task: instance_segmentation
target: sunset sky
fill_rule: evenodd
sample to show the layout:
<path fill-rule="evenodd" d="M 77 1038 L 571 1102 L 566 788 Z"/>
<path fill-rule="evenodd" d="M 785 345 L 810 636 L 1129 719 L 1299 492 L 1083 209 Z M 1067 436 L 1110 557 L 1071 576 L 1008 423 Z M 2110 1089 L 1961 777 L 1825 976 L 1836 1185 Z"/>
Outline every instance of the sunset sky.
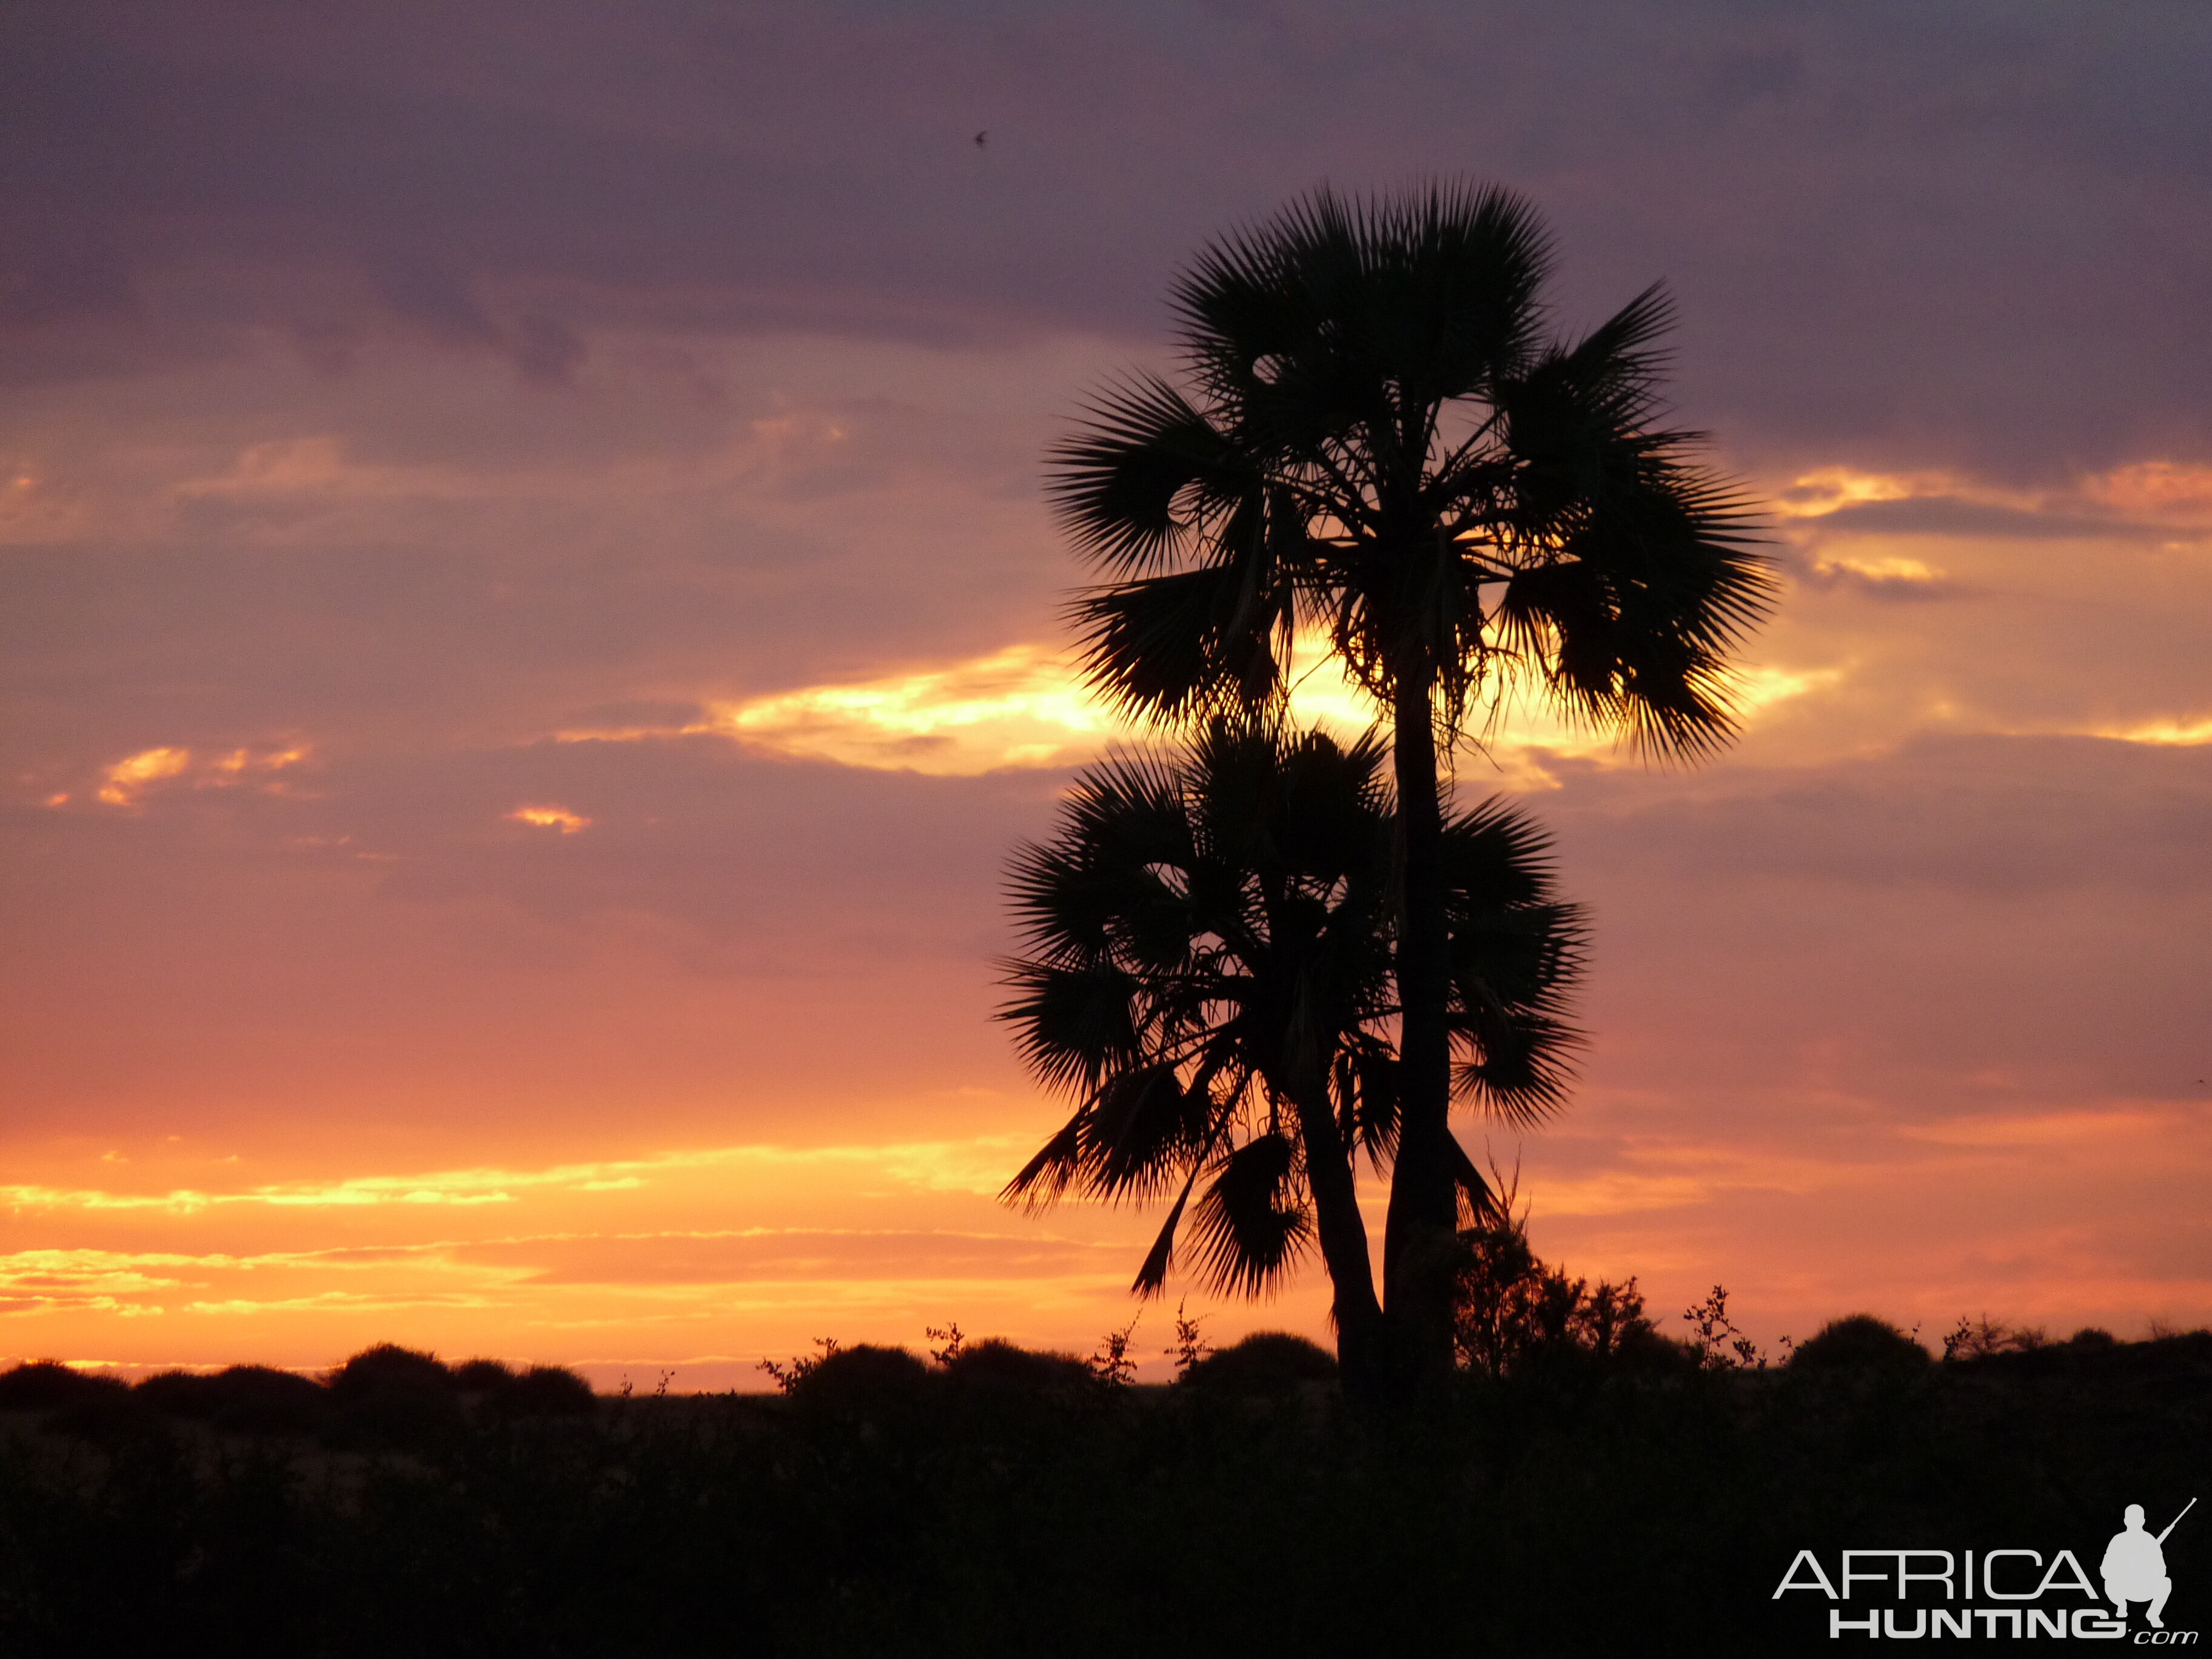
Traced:
<path fill-rule="evenodd" d="M 1042 502 L 1042 453 L 1109 376 L 1170 362 L 1165 283 L 1206 240 L 1326 180 L 1354 190 L 1462 174 L 1526 191 L 1556 232 L 1558 323 L 1571 332 L 1662 278 L 1677 296 L 1676 408 L 1766 506 L 1784 598 L 1747 653 L 1747 732 L 1714 763 L 1662 771 L 1519 710 L 1457 766 L 1462 795 L 1513 790 L 1554 830 L 1563 884 L 1595 917 L 1583 1079 L 1565 1115 L 1527 1136 L 1463 1121 L 1468 1147 L 1519 1176 L 1536 1248 L 1578 1273 L 1638 1278 L 1665 1327 L 1717 1281 L 1761 1340 L 1866 1308 L 1936 1338 L 1963 1314 L 2129 1334 L 2212 1319 L 2212 12 L 2197 4 L 893 5 L 15 3 L 0 21 L 0 1358 L 323 1366 L 374 1340 L 580 1365 L 605 1383 L 757 1387 L 751 1364 L 824 1336 L 921 1345 L 930 1323 L 1086 1352 L 1137 1311 L 1126 1290 L 1157 1216 L 1078 1206 L 1028 1218 L 993 1195 L 1065 1113 L 1026 1080 L 994 1010 L 1005 860 L 1118 731 L 1071 675 L 1058 607 L 1082 575 Z M 1266 1326 L 1327 1334 L 1318 1264 L 1279 1302 L 1237 1305 L 1177 1281 L 1135 1337 L 1156 1376 L 1180 1295 L 1218 1338 Z M 1363 718 L 1322 676 L 1309 714 Z"/>

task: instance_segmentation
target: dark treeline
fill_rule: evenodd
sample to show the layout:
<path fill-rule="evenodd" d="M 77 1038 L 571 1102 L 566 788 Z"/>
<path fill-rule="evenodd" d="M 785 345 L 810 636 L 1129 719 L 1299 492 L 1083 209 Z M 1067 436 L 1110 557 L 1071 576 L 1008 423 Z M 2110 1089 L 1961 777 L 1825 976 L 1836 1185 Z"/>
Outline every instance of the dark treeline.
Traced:
<path fill-rule="evenodd" d="M 1449 1395 L 1383 1417 L 1346 1407 L 1327 1354 L 1296 1338 L 1256 1339 L 1191 1363 L 1173 1387 L 1127 1387 L 1111 1349 L 1092 1362 L 954 1339 L 933 1361 L 865 1346 L 788 1368 L 781 1395 L 592 1397 L 570 1373 L 447 1366 L 393 1347 L 369 1351 L 323 1382 L 253 1368 L 125 1385 L 42 1364 L 0 1375 L 0 1652 L 28 1656 L 167 1651 L 309 1655 L 1359 1654 L 1409 1650 L 1556 1655 L 1785 1653 L 1826 1643 L 1826 1602 L 1771 1595 L 1797 1548 L 2070 1547 L 2091 1563 L 2128 1502 L 2172 1513 L 2212 1450 L 2212 1332 L 2123 1344 L 2093 1332 L 2063 1343 L 1966 1327 L 1943 1362 L 1869 1319 L 1842 1322 L 1772 1367 L 1719 1342 L 1594 1337 L 1621 1306 L 1554 1275 L 1482 1326 L 1504 1363 L 1462 1369 Z M 2211 1528 L 2181 1528 L 2166 1545 L 2179 1626 L 2212 1573 Z"/>

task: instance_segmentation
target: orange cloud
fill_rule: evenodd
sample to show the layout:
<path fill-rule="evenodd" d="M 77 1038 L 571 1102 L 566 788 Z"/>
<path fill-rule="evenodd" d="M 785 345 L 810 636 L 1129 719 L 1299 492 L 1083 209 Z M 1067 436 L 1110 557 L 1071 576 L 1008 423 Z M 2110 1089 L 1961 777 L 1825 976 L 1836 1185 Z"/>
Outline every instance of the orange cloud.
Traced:
<path fill-rule="evenodd" d="M 155 782 L 179 775 L 191 765 L 191 753 L 187 748 L 162 746 L 140 751 L 112 764 L 105 771 L 106 783 L 99 792 L 99 799 L 112 805 L 133 805 L 144 788 Z"/>
<path fill-rule="evenodd" d="M 2129 742 L 2172 746 L 2192 746 L 2212 743 L 2212 717 L 2184 718 L 2140 722 L 2124 726 L 2102 726 L 2091 728 L 2087 734 L 2105 737 Z"/>
<path fill-rule="evenodd" d="M 593 820 L 558 805 L 528 805 L 519 807 L 507 815 L 508 819 L 537 827 L 556 829 L 562 836 L 578 833 L 590 827 Z"/>
<path fill-rule="evenodd" d="M 195 762 L 193 750 L 180 745 L 155 747 L 131 755 L 105 769 L 98 799 L 108 805 L 134 806 L 150 786 L 196 771 L 194 787 L 226 787 L 242 782 L 252 775 L 279 772 L 299 765 L 310 758 L 311 750 L 304 745 L 252 749 L 241 747 L 224 754 Z M 261 785 L 267 793 L 286 793 L 282 782 Z M 47 805 L 64 805 L 66 793 L 49 798 Z"/>
<path fill-rule="evenodd" d="M 1826 577 L 1849 577 L 1875 584 L 1932 585 L 1945 581 L 1946 573 L 1916 558 L 1899 556 L 1863 558 L 1833 556 L 1816 561 L 1812 568 L 1816 575 Z"/>
<path fill-rule="evenodd" d="M 874 769 L 904 770 L 940 776 L 976 775 L 1008 769 L 1067 767 L 1094 760 L 1110 745 L 1140 746 L 1158 740 L 1155 733 L 1123 718 L 1093 694 L 1066 653 L 1035 645 L 1017 645 L 945 666 L 871 679 L 821 684 L 744 701 L 712 703 L 706 719 L 678 726 L 568 729 L 555 734 L 560 743 L 624 742 L 712 734 L 737 738 L 793 756 Z M 1575 726 L 1519 684 L 1504 681 L 1474 712 L 1468 732 L 1512 786 L 1545 787 L 1552 783 L 1536 757 L 1540 752 L 1605 762 L 1619 747 L 1613 733 Z M 1295 718 L 1349 738 L 1367 732 L 1379 714 L 1370 696 L 1350 679 L 1318 636 L 1301 636 L 1293 653 L 1291 704 Z M 1773 705 L 1834 684 L 1844 671 L 1832 668 L 1801 672 L 1754 665 L 1735 676 L 1739 705 L 1748 720 Z"/>
<path fill-rule="evenodd" d="M 1769 510 L 1784 520 L 1819 518 L 1847 507 L 1875 502 L 1967 494 L 1965 479 L 1948 471 L 1932 471 L 1903 473 L 1875 473 L 1839 465 L 1818 469 L 1798 476 L 1790 483 L 1774 492 Z"/>
<path fill-rule="evenodd" d="M 2212 523 L 2212 465 L 2160 459 L 2136 463 L 2083 479 L 2081 492 L 2093 501 L 2130 514 L 2196 524 Z"/>

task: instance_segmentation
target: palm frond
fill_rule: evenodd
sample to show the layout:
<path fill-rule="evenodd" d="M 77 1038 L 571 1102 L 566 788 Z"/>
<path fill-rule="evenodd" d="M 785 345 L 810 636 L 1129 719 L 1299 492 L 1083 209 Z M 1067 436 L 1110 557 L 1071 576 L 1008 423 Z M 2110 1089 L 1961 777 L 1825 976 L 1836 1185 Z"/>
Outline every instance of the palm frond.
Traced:
<path fill-rule="evenodd" d="M 1070 969 L 1036 961 L 1004 963 L 1004 980 L 1013 994 L 995 1016 L 1017 1027 L 1017 1044 L 1026 1063 L 1049 1087 L 1095 1089 L 1111 1069 L 1135 1062 L 1142 1052 L 1131 1006 L 1140 987 L 1132 975 L 1108 963 Z"/>
<path fill-rule="evenodd" d="M 1639 750 L 1656 757 L 1697 757 L 1724 744 L 1735 730 L 1735 700 L 1726 653 L 1770 608 L 1776 586 L 1771 562 L 1732 527 L 1698 523 L 1676 504 L 1632 496 L 1594 507 L 1554 556 L 1514 572 L 1494 617 L 1501 644 L 1515 659 L 1533 665 L 1564 712 L 1585 726 L 1619 731 Z"/>
<path fill-rule="evenodd" d="M 1582 975 L 1587 936 L 1586 918 L 1579 907 L 1552 901 L 1554 881 L 1547 836 L 1524 811 L 1494 797 L 1447 821 L 1444 844 L 1452 994 L 1446 1020 L 1455 1048 L 1455 1093 L 1502 1121 L 1525 1127 L 1543 1121 L 1564 1105 L 1583 1038 L 1565 1017 L 1569 992 Z"/>
<path fill-rule="evenodd" d="M 1458 1188 L 1462 1220 L 1472 1225 L 1511 1225 L 1510 1194 L 1501 1194 L 1481 1174 L 1455 1135 L 1449 1139 L 1455 1183 Z"/>
<path fill-rule="evenodd" d="M 1282 694 L 1282 661 L 1288 642 L 1295 589 L 1262 564 L 1260 569 L 1224 562 L 1079 592 L 1069 604 L 1068 615 L 1078 633 L 1082 671 L 1090 687 L 1124 711 L 1163 722 L 1185 721 L 1228 707 L 1259 708 Z"/>
<path fill-rule="evenodd" d="M 1526 1130 L 1541 1125 L 1564 1107 L 1574 1077 L 1573 1057 L 1586 1041 L 1578 1030 L 1549 1017 L 1529 1012 L 1506 1014 L 1487 1009 L 1473 1018 L 1454 1020 L 1454 1036 L 1470 1040 L 1475 1057 L 1454 1061 L 1454 1097 L 1474 1101 L 1486 1115 L 1512 1127 Z"/>
<path fill-rule="evenodd" d="M 1079 1110 L 1016 1175 L 999 1194 L 1000 1202 L 1018 1203 L 1031 1213 L 1050 1206 L 1063 1195 L 1076 1176 L 1081 1151 L 1080 1129 L 1084 1111 Z"/>
<path fill-rule="evenodd" d="M 1297 1179 L 1297 1151 L 1287 1135 L 1268 1132 L 1254 1137 L 1224 1158 L 1192 1216 L 1202 1271 L 1211 1286 L 1220 1292 L 1256 1296 L 1273 1289 L 1291 1268 L 1310 1239 L 1312 1227 L 1308 1208 Z"/>
<path fill-rule="evenodd" d="M 1548 833 L 1522 808 L 1504 797 L 1492 797 L 1449 817 L 1444 827 L 1443 852 L 1449 902 L 1459 916 L 1470 917 L 1544 902 L 1551 895 L 1556 878 Z"/>
<path fill-rule="evenodd" d="M 1092 560 L 1109 574 L 1127 577 L 1159 571 L 1224 510 L 1249 497 L 1261 481 L 1250 463 L 1204 413 L 1173 386 L 1154 375 L 1136 375 L 1097 396 L 1074 434 L 1049 450 L 1047 494 L 1064 526 Z"/>
<path fill-rule="evenodd" d="M 1146 1298 L 1163 1291 L 1172 1261 L 1176 1233 L 1200 1169 L 1193 1167 L 1150 1249 L 1144 1259 L 1131 1287 L 1133 1294 Z"/>
<path fill-rule="evenodd" d="M 1187 1092 L 1173 1065 L 1155 1064 L 1131 1068 L 1107 1079 L 1085 1111 L 1079 1115 L 1077 1176 L 1091 1194 L 1111 1200 L 1150 1201 L 1198 1159 L 1211 1138 L 1212 1103 L 1202 1091 Z"/>
<path fill-rule="evenodd" d="M 1121 755 L 1081 775 L 1064 809 L 1062 831 L 1051 842 L 1020 848 L 1010 864 L 1008 887 L 1015 921 L 1024 942 L 1046 965 L 1079 969 L 1112 960 L 1127 968 L 1174 971 L 1188 951 L 1188 902 L 1176 882 L 1194 856 L 1177 785 L 1169 768 L 1149 757 Z"/>

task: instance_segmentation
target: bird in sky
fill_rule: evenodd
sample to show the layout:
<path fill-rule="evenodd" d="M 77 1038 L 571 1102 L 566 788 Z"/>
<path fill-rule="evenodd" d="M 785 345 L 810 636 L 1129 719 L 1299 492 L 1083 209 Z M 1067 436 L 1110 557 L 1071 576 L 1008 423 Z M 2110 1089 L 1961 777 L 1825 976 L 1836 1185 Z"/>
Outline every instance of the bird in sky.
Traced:
<path fill-rule="evenodd" d="M 974 143 L 979 149 L 986 146 L 988 134 L 987 130 L 978 131 L 975 136 Z"/>

